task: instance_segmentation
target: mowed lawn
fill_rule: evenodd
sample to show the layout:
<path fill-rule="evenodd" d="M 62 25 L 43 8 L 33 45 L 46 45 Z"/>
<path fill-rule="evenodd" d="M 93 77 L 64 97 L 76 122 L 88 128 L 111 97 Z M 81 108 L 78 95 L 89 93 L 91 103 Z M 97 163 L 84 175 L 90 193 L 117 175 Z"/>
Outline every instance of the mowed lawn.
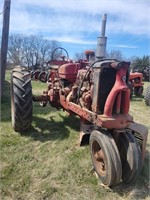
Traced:
<path fill-rule="evenodd" d="M 82 200 L 95 200 L 136 199 L 150 199 L 149 193 L 150 185 L 149 180 L 150 176 L 149 171 L 149 166 L 150 136 L 148 137 L 148 141 L 145 162 L 140 176 L 134 185 L 128 185 L 120 184 L 113 188 L 105 188 L 92 172 L 92 164 L 90 156 L 89 145 L 81 147 L 79 145 L 79 118 L 75 116 L 68 116 L 66 112 L 56 110 L 48 105 L 44 109 L 37 103 L 33 103 L 33 121 L 31 129 L 24 133 L 18 133 L 13 130 L 11 124 L 10 90 L 10 71 L 7 70 L 4 95 L 1 101 L 1 138 L 0 142 L 1 160 L 0 168 L 1 172 L 1 179 L 0 183 L 1 189 L 1 199 L 4 200 Z M 130 107 L 130 112 L 136 122 L 143 124 L 150 130 L 150 108 L 145 105 L 143 97 L 139 98 L 133 97 Z M 40 95 L 45 87 L 46 89 L 46 84 L 35 82 L 33 82 L 33 92 Z M 145 87 L 150 83 L 145 83 L 144 87 Z"/>

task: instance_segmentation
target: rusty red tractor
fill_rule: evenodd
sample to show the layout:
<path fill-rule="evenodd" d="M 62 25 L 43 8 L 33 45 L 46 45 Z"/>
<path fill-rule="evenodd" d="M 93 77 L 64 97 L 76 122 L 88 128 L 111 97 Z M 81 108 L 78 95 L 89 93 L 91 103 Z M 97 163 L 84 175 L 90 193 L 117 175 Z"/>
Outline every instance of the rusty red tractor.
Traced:
<path fill-rule="evenodd" d="M 32 118 L 32 101 L 41 102 L 43 106 L 50 105 L 58 109 L 62 109 L 72 115 L 73 114 L 79 116 L 81 122 L 80 129 L 80 144 L 82 145 L 88 140 L 90 148 L 91 157 L 94 169 L 102 183 L 107 186 L 114 186 L 122 181 L 125 184 L 133 183 L 137 178 L 142 168 L 144 161 L 147 139 L 148 130 L 144 125 L 138 124 L 133 121 L 133 117 L 129 114 L 130 98 L 130 91 L 127 85 L 128 83 L 129 75 L 128 71 L 130 63 L 113 59 L 101 58 L 105 56 L 96 55 L 97 60 L 91 63 L 91 60 L 85 60 L 78 62 L 73 62 L 62 59 L 63 60 L 50 60 L 50 65 L 54 64 L 47 76 L 45 76 L 47 83 L 47 90 L 43 92 L 39 97 L 32 94 L 31 79 L 31 72 L 24 68 L 14 68 L 12 72 L 12 91 L 11 95 L 12 115 L 12 125 L 16 131 L 25 131 L 31 126 Z M 105 36 L 101 35 L 100 40 Z"/>
<path fill-rule="evenodd" d="M 129 87 L 131 91 L 131 98 L 134 92 L 135 97 L 136 96 L 141 96 L 143 92 L 143 84 L 144 86 L 143 79 L 143 75 L 142 73 L 134 72 L 135 73 L 130 73 L 129 80 Z"/>

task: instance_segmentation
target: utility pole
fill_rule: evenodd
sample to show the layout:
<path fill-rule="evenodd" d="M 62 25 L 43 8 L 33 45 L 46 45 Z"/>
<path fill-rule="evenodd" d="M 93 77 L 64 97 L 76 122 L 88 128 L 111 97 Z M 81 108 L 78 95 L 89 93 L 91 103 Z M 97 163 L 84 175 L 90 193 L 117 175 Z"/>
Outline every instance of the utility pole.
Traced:
<path fill-rule="evenodd" d="M 3 15 L 3 21 L 2 34 L 1 47 L 1 51 L 0 68 L 0 97 L 2 96 L 4 88 L 5 75 L 7 60 L 7 53 L 8 45 L 9 29 L 9 24 L 10 14 L 10 10 L 11 0 L 4 0 Z"/>

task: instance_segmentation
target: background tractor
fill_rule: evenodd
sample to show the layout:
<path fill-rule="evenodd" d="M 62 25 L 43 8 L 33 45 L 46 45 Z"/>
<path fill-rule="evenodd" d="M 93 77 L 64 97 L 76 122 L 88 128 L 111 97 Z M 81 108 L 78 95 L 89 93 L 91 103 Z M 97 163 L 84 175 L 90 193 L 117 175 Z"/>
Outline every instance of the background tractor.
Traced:
<path fill-rule="evenodd" d="M 131 91 L 131 97 L 132 99 L 133 92 L 135 96 L 141 96 L 143 92 L 143 84 L 144 86 L 143 79 L 143 75 L 142 73 L 134 72 L 135 73 L 130 73 L 129 78 L 129 87 Z"/>
<path fill-rule="evenodd" d="M 25 131 L 31 126 L 32 118 L 32 102 L 40 101 L 42 106 L 46 106 L 48 104 L 58 109 L 62 109 L 72 115 L 72 114 L 77 115 L 80 119 L 80 145 L 82 145 L 88 141 L 89 143 L 92 162 L 96 173 L 104 185 L 109 186 L 113 186 L 121 182 L 121 181 L 127 184 L 134 182 L 137 178 L 144 162 L 145 151 L 148 131 L 146 127 L 133 121 L 133 117 L 129 114 L 130 98 L 130 91 L 127 85 L 128 85 L 129 76 L 128 74 L 130 63 L 113 59 L 105 59 L 106 39 L 105 35 L 106 15 L 105 13 L 102 22 L 102 28 L 101 35 L 98 39 L 96 55 L 96 59 L 94 62 L 89 59 L 83 60 L 78 62 L 74 62 L 64 58 L 57 60 L 51 59 L 49 62 L 51 68 L 45 77 L 45 81 L 47 84 L 47 89 L 40 95 L 36 96 L 32 94 L 31 77 L 31 73 L 25 68 L 14 68 L 12 72 L 11 87 L 12 122 L 13 128 L 17 131 Z"/>

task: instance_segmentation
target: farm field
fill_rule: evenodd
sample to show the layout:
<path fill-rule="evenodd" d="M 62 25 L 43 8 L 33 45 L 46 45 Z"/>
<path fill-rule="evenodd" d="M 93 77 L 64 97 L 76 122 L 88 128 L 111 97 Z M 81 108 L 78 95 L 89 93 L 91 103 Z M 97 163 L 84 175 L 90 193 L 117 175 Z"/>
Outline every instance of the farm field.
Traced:
<path fill-rule="evenodd" d="M 1 100 L 1 126 L 0 130 L 1 138 L 0 142 L 1 162 L 0 167 L 1 173 L 0 175 L 1 199 L 6 200 L 88 200 L 116 200 L 133 199 L 146 200 L 150 199 L 150 162 L 149 164 L 150 158 L 150 135 L 148 137 L 146 156 L 144 165 L 140 176 L 134 185 L 125 185 L 121 183 L 115 187 L 111 188 L 105 188 L 92 172 L 92 162 L 90 156 L 89 145 L 81 147 L 79 145 L 79 118 L 75 116 L 68 116 L 66 112 L 56 110 L 48 105 L 47 107 L 43 108 L 37 103 L 33 103 L 33 120 L 31 129 L 24 133 L 18 133 L 13 130 L 11 124 L 10 88 L 10 70 L 8 70 L 6 74 L 5 90 L 3 98 Z M 143 124 L 148 127 L 150 133 L 150 108 L 145 105 L 143 97 L 138 98 L 133 96 L 130 107 L 130 114 L 134 116 L 134 121 Z M 34 94 L 41 94 L 44 88 L 46 88 L 46 84 L 35 82 L 32 85 Z M 150 83 L 146 82 L 144 84 L 144 89 Z"/>

